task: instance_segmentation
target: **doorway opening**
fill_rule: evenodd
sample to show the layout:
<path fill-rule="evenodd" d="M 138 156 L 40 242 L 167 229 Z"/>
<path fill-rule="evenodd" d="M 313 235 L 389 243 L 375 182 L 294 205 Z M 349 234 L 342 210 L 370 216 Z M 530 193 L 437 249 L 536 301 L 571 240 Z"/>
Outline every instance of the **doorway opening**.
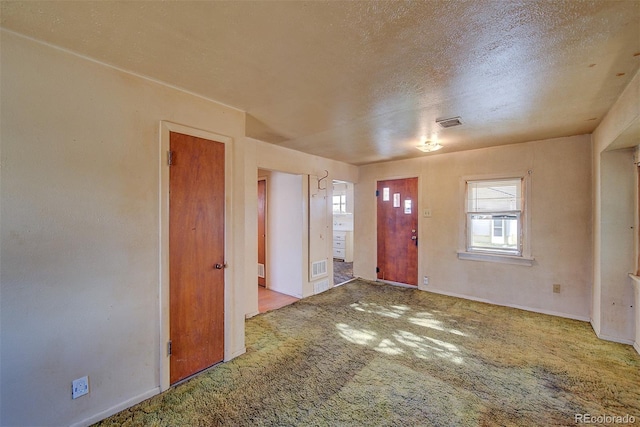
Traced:
<path fill-rule="evenodd" d="M 303 271 L 303 212 L 300 208 L 303 203 L 303 176 L 264 169 L 258 169 L 258 261 L 256 285 L 258 289 L 258 309 L 260 313 L 289 304 L 302 297 Z"/>
<path fill-rule="evenodd" d="M 353 273 L 353 255 L 354 251 L 353 246 L 354 204 L 354 184 L 346 181 L 334 180 L 333 183 L 332 209 L 333 217 L 333 241 L 332 245 L 333 257 L 333 268 L 334 286 L 344 283 L 354 278 Z"/>

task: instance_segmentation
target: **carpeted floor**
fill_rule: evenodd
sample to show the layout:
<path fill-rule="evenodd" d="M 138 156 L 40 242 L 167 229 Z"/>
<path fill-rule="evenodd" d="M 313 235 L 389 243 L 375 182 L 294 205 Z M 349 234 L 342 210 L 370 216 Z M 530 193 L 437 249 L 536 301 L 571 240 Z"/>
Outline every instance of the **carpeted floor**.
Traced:
<path fill-rule="evenodd" d="M 632 416 L 640 424 L 640 357 L 631 346 L 598 340 L 587 323 L 359 280 L 352 282 L 277 310 L 248 319 L 246 326 L 247 353 L 104 421 L 105 426 L 530 426 L 575 425 L 575 414 L 597 416 Z"/>

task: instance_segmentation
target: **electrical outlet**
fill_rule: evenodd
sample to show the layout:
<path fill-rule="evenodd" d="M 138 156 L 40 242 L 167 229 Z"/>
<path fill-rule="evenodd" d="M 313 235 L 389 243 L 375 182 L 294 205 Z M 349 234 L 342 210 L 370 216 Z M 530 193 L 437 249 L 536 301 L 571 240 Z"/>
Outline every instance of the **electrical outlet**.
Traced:
<path fill-rule="evenodd" d="M 428 276 L 424 276 L 423 281 L 423 285 L 427 285 L 429 284 L 429 280 Z"/>
<path fill-rule="evenodd" d="M 88 375 L 83 377 L 72 381 L 72 399 L 75 399 L 79 397 L 89 393 L 89 388 Z"/>
<path fill-rule="evenodd" d="M 428 218 L 430 218 L 432 216 L 431 209 L 429 208 L 425 208 L 423 211 L 423 217 Z"/>
<path fill-rule="evenodd" d="M 560 293 L 561 289 L 561 285 L 559 284 L 553 284 L 553 293 Z"/>

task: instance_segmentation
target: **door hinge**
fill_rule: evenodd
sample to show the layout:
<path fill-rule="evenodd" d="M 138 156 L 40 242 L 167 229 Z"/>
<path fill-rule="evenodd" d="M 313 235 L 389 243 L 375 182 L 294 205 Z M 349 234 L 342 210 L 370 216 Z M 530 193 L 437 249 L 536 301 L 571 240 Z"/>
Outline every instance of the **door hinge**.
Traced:
<path fill-rule="evenodd" d="M 173 156 L 174 152 L 172 151 L 167 151 L 167 162 L 170 167 L 173 163 Z"/>
<path fill-rule="evenodd" d="M 379 197 L 379 190 L 376 190 L 376 194 L 375 192 L 376 197 Z"/>
<path fill-rule="evenodd" d="M 172 342 L 170 339 L 167 344 L 167 354 L 168 356 L 172 355 Z"/>
<path fill-rule="evenodd" d="M 376 267 L 376 273 L 379 273 L 380 271 L 379 267 Z"/>

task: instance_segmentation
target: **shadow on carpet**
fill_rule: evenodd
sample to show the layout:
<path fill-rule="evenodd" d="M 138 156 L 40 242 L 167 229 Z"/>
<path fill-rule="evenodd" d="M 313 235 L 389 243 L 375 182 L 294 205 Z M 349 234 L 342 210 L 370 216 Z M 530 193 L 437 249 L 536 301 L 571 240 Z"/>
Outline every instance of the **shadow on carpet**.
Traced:
<path fill-rule="evenodd" d="M 357 280 L 285 307 L 251 318 L 246 323 L 247 353 L 99 423 L 103 426 L 376 426 L 525 426 L 575 425 L 576 413 L 597 416 L 632 416 L 640 423 L 640 357 L 631 346 L 602 341 L 596 338 L 588 323 L 534 313 L 361 280 Z"/>

